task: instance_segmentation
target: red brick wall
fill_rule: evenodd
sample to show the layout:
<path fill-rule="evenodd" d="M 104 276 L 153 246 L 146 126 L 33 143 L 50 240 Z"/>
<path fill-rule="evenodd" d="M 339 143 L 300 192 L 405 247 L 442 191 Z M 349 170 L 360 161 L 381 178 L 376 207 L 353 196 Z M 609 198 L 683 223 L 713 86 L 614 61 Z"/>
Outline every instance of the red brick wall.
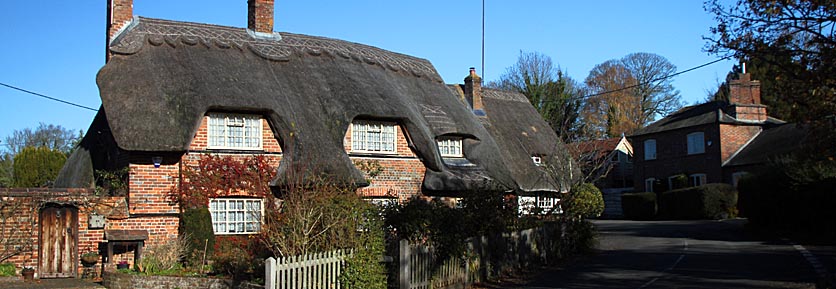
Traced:
<path fill-rule="evenodd" d="M 721 158 L 722 162 L 726 161 L 742 147 L 761 131 L 761 127 L 754 125 L 750 126 L 726 124 L 720 124 L 719 129 L 722 137 L 721 148 Z"/>
<path fill-rule="evenodd" d="M 719 131 L 715 123 L 700 126 L 634 137 L 630 140 L 634 149 L 634 187 L 636 191 L 646 191 L 645 184 L 645 179 L 652 177 L 662 181 L 663 186 L 667 186 L 668 177 L 680 174 L 688 176 L 692 174 L 706 174 L 707 182 L 714 183 L 722 181 L 722 177 L 719 138 Z M 687 146 L 687 134 L 700 131 L 704 133 L 705 149 L 704 153 L 688 155 Z M 653 160 L 644 160 L 644 141 L 649 139 L 656 139 L 657 158 Z"/>

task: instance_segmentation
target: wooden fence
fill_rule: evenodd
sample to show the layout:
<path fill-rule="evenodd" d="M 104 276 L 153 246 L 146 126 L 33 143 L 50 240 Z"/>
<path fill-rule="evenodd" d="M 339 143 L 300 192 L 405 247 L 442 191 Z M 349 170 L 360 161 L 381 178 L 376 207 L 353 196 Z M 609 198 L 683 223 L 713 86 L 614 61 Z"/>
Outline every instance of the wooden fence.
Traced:
<path fill-rule="evenodd" d="M 266 259 L 265 278 L 265 289 L 341 289 L 339 277 L 346 258 L 351 252 L 340 250 L 333 251 L 296 256 L 275 258 L 271 257 Z"/>
<path fill-rule="evenodd" d="M 413 289 L 468 288 L 471 284 L 484 281 L 499 274 L 506 269 L 524 267 L 535 263 L 542 264 L 548 263 L 550 247 L 549 236 L 554 234 L 555 227 L 550 226 L 490 236 L 477 237 L 467 239 L 467 250 L 464 257 L 455 257 L 442 260 L 437 260 L 432 248 L 425 245 L 410 244 L 405 240 L 401 240 L 398 247 L 399 274 L 398 279 L 400 289 Z"/>

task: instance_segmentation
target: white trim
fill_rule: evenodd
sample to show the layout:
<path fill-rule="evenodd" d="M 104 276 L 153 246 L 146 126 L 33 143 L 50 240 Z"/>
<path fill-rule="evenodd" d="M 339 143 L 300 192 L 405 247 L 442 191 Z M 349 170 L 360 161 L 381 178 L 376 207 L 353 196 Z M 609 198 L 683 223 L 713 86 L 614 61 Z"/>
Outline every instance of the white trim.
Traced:
<path fill-rule="evenodd" d="M 707 184 L 707 175 L 703 173 L 696 173 L 698 174 L 693 174 L 689 175 L 689 185 L 693 186 L 694 187 L 703 185 Z M 698 184 L 694 181 L 696 177 L 700 179 L 700 184 Z"/>
<path fill-rule="evenodd" d="M 654 190 L 653 188 L 655 183 L 657 179 L 652 177 L 651 178 L 647 178 L 644 180 L 645 190 L 643 191 L 648 192 L 654 192 Z M 650 182 L 650 186 L 648 186 L 648 182 Z"/>
<path fill-rule="evenodd" d="M 443 136 L 436 139 L 437 146 L 439 153 L 442 157 L 448 157 L 459 158 L 464 157 L 463 152 L 463 142 L 461 137 L 447 136 Z M 452 151 L 453 153 L 444 154 L 445 147 Z"/>
<path fill-rule="evenodd" d="M 747 171 L 738 171 L 740 172 L 736 172 L 731 175 L 731 182 L 734 187 L 737 188 L 739 184 L 739 180 L 750 173 L 746 172 Z"/>
<path fill-rule="evenodd" d="M 209 209 L 214 235 L 231 235 L 254 234 L 259 233 L 263 224 L 264 212 L 264 200 L 259 198 L 223 197 L 210 198 L 209 203 Z M 259 207 L 257 216 L 259 220 L 255 222 L 250 219 L 252 213 L 248 205 L 255 202 Z M 230 209 L 229 204 L 235 202 L 241 202 L 242 208 Z M 224 203 L 223 209 L 213 209 L 213 203 L 219 204 Z M 237 213 L 232 217 L 231 213 Z M 222 228 L 224 229 L 220 232 L 218 232 Z M 242 230 L 235 230 L 239 228 Z M 252 227 L 247 226 L 252 225 Z"/>
<path fill-rule="evenodd" d="M 207 133 L 206 148 L 214 150 L 216 149 L 254 151 L 263 150 L 263 119 L 260 115 L 233 113 L 226 113 L 214 112 L 206 115 L 207 119 L 206 126 Z M 247 138 L 246 134 L 249 128 L 253 129 L 256 133 L 256 137 L 257 147 L 241 146 L 242 147 L 230 146 L 227 142 L 229 137 L 229 127 L 238 127 L 238 124 L 230 124 L 230 118 L 235 118 L 238 117 L 242 119 L 242 124 L 239 126 L 242 127 L 242 145 L 247 144 Z M 224 135 L 220 136 L 213 135 L 214 132 L 212 123 L 213 119 L 218 120 L 223 119 Z M 213 145 L 213 138 L 218 138 L 219 137 L 224 141 L 224 145 Z M 248 120 L 256 122 L 256 127 L 248 127 L 247 124 Z"/>
<path fill-rule="evenodd" d="M 721 164 L 721 167 L 725 166 L 732 160 L 744 149 L 753 141 L 759 136 L 763 130 L 761 127 L 760 130 L 736 151 L 726 160 Z"/>
<path fill-rule="evenodd" d="M 398 147 L 397 145 L 399 125 L 394 122 L 367 120 L 356 120 L 351 123 L 351 132 L 350 153 L 376 154 L 387 155 L 398 155 Z M 355 149 L 355 143 L 361 142 L 355 138 L 357 135 L 356 126 L 361 124 L 372 125 L 377 125 L 381 126 L 381 134 L 387 133 L 383 131 L 388 128 L 392 128 L 392 134 L 391 144 L 392 150 L 377 150 Z M 380 143 L 381 143 L 381 148 L 383 148 L 384 143 L 381 135 Z M 368 147 L 368 144 L 363 145 Z"/>

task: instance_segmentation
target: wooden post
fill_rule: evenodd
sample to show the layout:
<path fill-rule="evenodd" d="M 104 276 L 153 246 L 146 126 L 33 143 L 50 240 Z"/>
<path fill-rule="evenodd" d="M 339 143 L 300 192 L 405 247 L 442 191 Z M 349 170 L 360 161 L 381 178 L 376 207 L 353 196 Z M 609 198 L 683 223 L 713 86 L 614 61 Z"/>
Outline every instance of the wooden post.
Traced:
<path fill-rule="evenodd" d="M 399 243 L 399 258 L 400 268 L 399 273 L 400 289 L 410 289 L 410 250 L 408 241 L 405 239 L 401 239 Z"/>
<path fill-rule="evenodd" d="M 276 258 L 270 257 L 265 260 L 265 289 L 277 289 L 276 278 Z"/>

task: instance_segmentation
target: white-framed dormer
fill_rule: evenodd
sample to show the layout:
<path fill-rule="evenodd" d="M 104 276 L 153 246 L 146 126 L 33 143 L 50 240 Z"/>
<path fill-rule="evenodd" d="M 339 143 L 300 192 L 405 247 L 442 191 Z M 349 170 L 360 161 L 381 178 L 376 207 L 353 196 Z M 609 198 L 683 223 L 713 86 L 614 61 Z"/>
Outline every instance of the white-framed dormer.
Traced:
<path fill-rule="evenodd" d="M 351 144 L 350 151 L 358 153 L 385 154 L 397 154 L 397 133 L 398 125 L 394 122 L 362 120 L 354 120 L 351 125 Z"/>
<path fill-rule="evenodd" d="M 463 149 L 463 142 L 461 137 L 453 136 L 441 136 L 436 139 L 440 155 L 444 158 L 464 158 Z"/>
<path fill-rule="evenodd" d="M 225 113 L 216 112 L 207 114 L 207 149 L 214 149 L 243 150 L 263 150 L 262 127 L 262 116 L 253 114 Z"/>

